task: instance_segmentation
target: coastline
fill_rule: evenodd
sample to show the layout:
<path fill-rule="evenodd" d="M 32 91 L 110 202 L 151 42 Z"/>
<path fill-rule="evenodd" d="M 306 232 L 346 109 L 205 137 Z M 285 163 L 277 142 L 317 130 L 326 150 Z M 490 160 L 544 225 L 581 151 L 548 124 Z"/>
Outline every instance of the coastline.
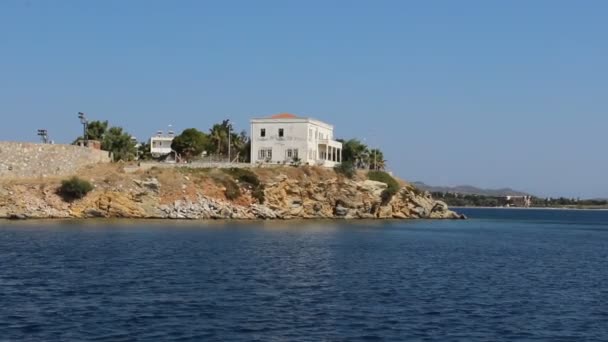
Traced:
<path fill-rule="evenodd" d="M 480 207 L 468 206 L 463 207 L 461 206 L 452 206 L 449 208 L 456 209 L 486 209 L 509 210 L 552 210 L 575 211 L 608 211 L 608 208 L 576 208 L 554 207 L 496 207 L 492 207 L 478 206 Z"/>
<path fill-rule="evenodd" d="M 294 167 L 221 169 L 215 168 L 154 168 L 125 173 L 126 164 L 98 164 L 78 171 L 79 178 L 91 184 L 92 189 L 80 199 L 66 199 L 59 190 L 65 178 L 0 179 L 0 217 L 9 220 L 119 219 L 152 220 L 156 219 L 192 221 L 219 220 L 243 221 L 270 220 L 350 220 L 461 219 L 465 217 L 449 209 L 445 203 L 432 198 L 429 193 L 423 193 L 403 180 L 394 180 L 398 186 L 390 191 L 387 183 L 368 179 L 367 171 L 359 171 L 350 179 L 330 168 L 302 166 Z"/>

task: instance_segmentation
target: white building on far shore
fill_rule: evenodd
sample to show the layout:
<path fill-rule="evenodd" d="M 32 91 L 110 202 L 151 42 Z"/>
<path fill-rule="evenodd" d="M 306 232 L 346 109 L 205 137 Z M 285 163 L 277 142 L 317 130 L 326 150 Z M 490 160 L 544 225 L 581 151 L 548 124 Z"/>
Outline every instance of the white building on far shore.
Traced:
<path fill-rule="evenodd" d="M 150 151 L 153 157 L 157 158 L 163 156 L 170 154 L 172 151 L 171 147 L 173 139 L 176 137 L 173 131 L 169 130 L 166 135 L 162 131 L 158 131 L 156 135 L 150 138 Z"/>
<path fill-rule="evenodd" d="M 332 125 L 311 118 L 301 117 L 292 114 L 284 113 L 265 118 L 251 119 L 251 164 L 261 163 L 282 164 L 288 164 L 298 160 L 303 164 L 332 167 L 340 163 L 342 159 L 342 143 L 334 140 L 334 129 Z"/>

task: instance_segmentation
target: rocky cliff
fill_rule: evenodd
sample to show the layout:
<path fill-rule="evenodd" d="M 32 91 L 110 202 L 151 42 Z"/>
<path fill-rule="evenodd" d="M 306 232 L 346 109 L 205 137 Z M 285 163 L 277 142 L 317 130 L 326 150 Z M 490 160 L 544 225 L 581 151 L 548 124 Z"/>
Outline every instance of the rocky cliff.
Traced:
<path fill-rule="evenodd" d="M 445 203 L 433 200 L 428 193 L 423 193 L 407 183 L 400 182 L 401 189 L 389 199 L 382 195 L 388 186 L 384 183 L 368 180 L 364 172 L 359 172 L 353 179 L 349 179 L 331 170 L 313 167 L 253 168 L 248 172 L 255 175 L 255 181 L 233 175 L 228 170 L 210 169 L 163 168 L 126 173 L 120 165 L 107 164 L 87 167 L 79 172 L 80 177 L 89 181 L 94 185 L 94 190 L 81 199 L 67 202 L 57 193 L 62 179 L 0 180 L 0 218 L 145 218 L 194 219 L 299 219 L 332 218 L 354 219 L 461 218 L 458 214 L 450 211 Z"/>

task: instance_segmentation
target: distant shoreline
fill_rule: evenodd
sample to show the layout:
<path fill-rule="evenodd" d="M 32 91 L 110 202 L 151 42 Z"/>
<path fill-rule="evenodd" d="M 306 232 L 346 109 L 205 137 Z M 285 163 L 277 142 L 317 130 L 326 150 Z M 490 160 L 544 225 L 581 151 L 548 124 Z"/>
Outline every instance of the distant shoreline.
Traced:
<path fill-rule="evenodd" d="M 450 208 L 455 209 L 493 209 L 516 210 L 561 210 L 568 211 L 566 210 L 600 211 L 608 211 L 608 208 L 577 208 L 555 207 L 498 207 L 475 206 L 450 206 Z"/>

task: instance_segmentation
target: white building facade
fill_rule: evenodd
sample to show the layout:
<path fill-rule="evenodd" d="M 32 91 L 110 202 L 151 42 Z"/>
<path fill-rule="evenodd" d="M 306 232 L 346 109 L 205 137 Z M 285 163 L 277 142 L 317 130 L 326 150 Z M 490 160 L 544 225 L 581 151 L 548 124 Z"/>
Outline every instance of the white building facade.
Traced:
<path fill-rule="evenodd" d="M 150 138 L 150 151 L 153 157 L 157 157 L 156 158 L 170 154 L 172 151 L 171 147 L 173 139 L 175 138 L 174 132 L 170 131 L 164 135 L 162 131 L 158 131 L 156 135 Z"/>
<path fill-rule="evenodd" d="M 251 164 L 265 163 L 272 164 L 288 164 L 298 161 L 304 164 L 332 167 L 342 162 L 342 143 L 334 140 L 334 129 L 332 125 L 313 119 L 285 113 L 265 118 L 251 119 Z"/>

